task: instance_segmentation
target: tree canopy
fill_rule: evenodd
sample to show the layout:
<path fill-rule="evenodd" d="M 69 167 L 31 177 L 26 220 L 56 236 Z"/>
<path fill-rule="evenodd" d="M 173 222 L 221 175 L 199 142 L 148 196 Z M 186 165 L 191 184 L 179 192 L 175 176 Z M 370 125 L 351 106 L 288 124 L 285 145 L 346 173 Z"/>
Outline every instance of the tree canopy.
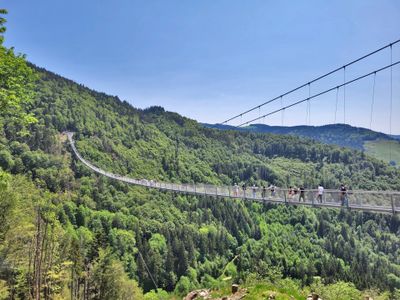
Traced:
<path fill-rule="evenodd" d="M 338 289 L 355 296 L 362 289 L 377 289 L 397 296 L 400 286 L 400 217 L 340 210 L 265 205 L 235 200 L 180 195 L 131 186 L 94 174 L 72 156 L 63 131 L 76 131 L 77 147 L 85 157 L 103 169 L 134 177 L 179 182 L 273 184 L 278 186 L 301 185 L 314 188 L 320 181 L 327 187 L 335 188 L 342 182 L 363 189 L 400 189 L 400 170 L 358 151 L 326 145 L 294 137 L 246 132 L 221 131 L 205 128 L 196 122 L 158 107 L 139 110 L 118 98 L 99 93 L 47 71 L 28 64 L 23 56 L 0 46 L 0 297 L 15 299 L 43 298 L 102 299 L 153 299 L 168 292 L 180 294 L 199 287 L 218 287 L 226 275 L 236 282 L 245 282 L 252 278 L 277 284 L 292 280 L 301 288 L 315 287 L 334 298 Z M 160 293 L 151 292 L 157 285 Z"/>

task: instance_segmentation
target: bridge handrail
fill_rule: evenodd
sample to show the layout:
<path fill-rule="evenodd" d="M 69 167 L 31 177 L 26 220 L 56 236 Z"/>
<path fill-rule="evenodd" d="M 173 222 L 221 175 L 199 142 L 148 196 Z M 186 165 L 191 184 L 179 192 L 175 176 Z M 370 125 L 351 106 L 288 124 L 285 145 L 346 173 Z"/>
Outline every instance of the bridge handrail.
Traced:
<path fill-rule="evenodd" d="M 113 179 L 137 185 L 164 190 L 169 190 L 191 194 L 217 196 L 252 200 L 265 202 L 280 203 L 285 203 L 295 205 L 309 205 L 321 207 L 339 207 L 346 206 L 347 208 L 368 211 L 387 213 L 396 213 L 400 212 L 400 191 L 375 191 L 353 190 L 347 190 L 344 198 L 342 191 L 334 189 L 324 189 L 322 202 L 317 201 L 318 189 L 305 189 L 304 192 L 305 197 L 301 197 L 301 192 L 296 186 L 296 194 L 288 195 L 292 189 L 275 187 L 274 193 L 267 187 L 265 195 L 262 192 L 262 188 L 258 187 L 253 191 L 253 186 L 246 186 L 246 191 L 244 192 L 241 186 L 236 187 L 232 186 L 217 186 L 205 183 L 175 183 L 143 179 L 136 179 L 112 173 L 97 167 L 82 157 L 76 148 L 73 138 L 74 132 L 66 132 L 69 142 L 74 153 L 81 162 L 94 171 Z M 376 205 L 365 205 L 364 200 L 355 197 L 359 195 L 366 196 L 390 196 L 389 202 L 384 205 L 381 198 L 374 199 Z M 311 198 L 307 195 L 311 193 L 316 195 Z M 302 198 L 303 202 L 299 202 Z"/>

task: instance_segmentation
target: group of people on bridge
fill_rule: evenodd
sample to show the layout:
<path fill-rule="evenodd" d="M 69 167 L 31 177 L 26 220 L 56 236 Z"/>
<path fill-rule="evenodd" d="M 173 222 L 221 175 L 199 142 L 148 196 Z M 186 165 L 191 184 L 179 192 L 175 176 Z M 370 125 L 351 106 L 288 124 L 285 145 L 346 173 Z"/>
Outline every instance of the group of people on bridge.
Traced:
<path fill-rule="evenodd" d="M 252 198 L 257 198 L 257 193 L 259 189 L 261 192 L 261 198 L 263 199 L 267 198 L 267 193 L 270 193 L 270 197 L 276 197 L 276 190 L 283 190 L 278 188 L 272 184 L 267 187 L 264 185 L 260 187 L 255 185 L 250 186 L 251 194 L 249 195 L 247 193 L 248 186 L 244 183 L 240 187 L 236 182 L 233 187 L 233 196 L 238 197 L 242 196 L 245 198 L 249 196 L 251 195 Z M 287 192 L 287 198 L 285 193 L 281 196 L 285 196 L 285 199 L 294 200 L 297 198 L 299 202 L 306 202 L 306 190 L 303 186 L 297 187 L 299 188 L 290 186 Z M 347 190 L 346 186 L 342 183 L 338 192 L 340 201 L 342 206 L 348 205 Z M 324 188 L 322 184 L 319 184 L 316 190 L 315 197 L 314 199 L 320 203 L 322 203 L 324 198 Z M 312 192 L 315 192 L 313 189 Z"/>

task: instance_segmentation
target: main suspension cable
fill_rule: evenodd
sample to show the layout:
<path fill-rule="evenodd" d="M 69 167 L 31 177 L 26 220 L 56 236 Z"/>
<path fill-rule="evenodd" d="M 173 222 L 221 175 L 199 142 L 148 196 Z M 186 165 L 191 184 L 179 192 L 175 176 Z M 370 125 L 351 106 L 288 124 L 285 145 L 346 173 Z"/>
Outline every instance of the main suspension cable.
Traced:
<path fill-rule="evenodd" d="M 343 88 L 343 110 L 344 116 L 343 114 L 344 119 L 343 124 L 346 124 L 346 85 L 344 85 Z M 344 67 L 343 70 L 343 81 L 345 84 L 346 80 L 346 67 Z"/>
<path fill-rule="evenodd" d="M 304 102 L 320 96 L 327 93 L 339 88 L 345 86 L 372 75 L 372 74 L 377 73 L 384 70 L 392 67 L 398 64 L 400 64 L 400 60 L 396 62 L 381 68 L 374 71 L 358 77 L 349 81 L 332 88 L 326 90 L 307 98 L 303 99 L 291 104 L 271 112 L 266 114 L 262 116 L 243 123 L 242 123 L 236 126 L 239 127 L 246 125 L 258 120 L 263 117 L 266 117 L 281 111 L 285 109 L 289 108 Z"/>
<path fill-rule="evenodd" d="M 144 264 L 146 270 L 149 275 L 150 278 L 155 288 L 156 293 L 158 293 L 158 287 L 155 281 L 153 276 L 148 267 L 145 260 L 144 259 L 142 254 L 138 248 L 138 252 L 141 259 Z"/>
<path fill-rule="evenodd" d="M 390 137 L 392 134 L 392 116 L 393 98 L 393 64 L 390 68 L 390 106 L 389 127 L 389 131 Z M 392 143 L 390 143 L 389 150 L 389 160 L 391 163 L 392 159 Z M 392 45 L 390 45 L 390 62 L 392 65 L 393 56 L 393 52 Z"/>
<path fill-rule="evenodd" d="M 372 126 L 373 112 L 375 98 L 375 94 L 376 78 L 376 73 L 374 73 L 373 82 L 372 98 L 371 105 L 370 120 L 370 124 L 369 129 L 372 130 Z"/>
<path fill-rule="evenodd" d="M 310 84 L 320 80 L 345 68 L 362 60 L 383 50 L 389 47 L 400 42 L 400 39 L 399 39 L 395 41 L 382 47 L 363 56 L 344 65 L 335 69 L 316 78 L 287 92 L 260 104 L 252 108 L 224 121 L 219 124 L 224 124 L 243 116 L 244 115 L 262 107 L 263 106 L 273 102 L 279 99 L 284 96 L 288 95 Z"/>
<path fill-rule="evenodd" d="M 337 87 L 336 90 L 336 102 L 335 107 L 334 120 L 334 124 L 336 124 L 337 116 L 338 105 L 339 95 L 339 87 Z"/>

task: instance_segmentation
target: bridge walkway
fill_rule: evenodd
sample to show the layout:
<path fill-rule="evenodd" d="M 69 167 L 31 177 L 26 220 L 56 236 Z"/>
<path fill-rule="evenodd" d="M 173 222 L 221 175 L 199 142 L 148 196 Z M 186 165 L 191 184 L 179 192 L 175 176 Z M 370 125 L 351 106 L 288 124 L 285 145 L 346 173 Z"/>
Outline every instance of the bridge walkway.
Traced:
<path fill-rule="evenodd" d="M 264 196 L 260 187 L 252 191 L 252 187 L 247 187 L 247 191 L 230 186 L 218 186 L 206 184 L 190 184 L 172 183 L 143 179 L 134 179 L 109 172 L 97 167 L 82 157 L 76 148 L 72 132 L 66 133 L 72 149 L 77 158 L 85 165 L 96 173 L 103 175 L 112 179 L 140 186 L 167 191 L 171 191 L 202 196 L 220 197 L 242 199 L 246 201 L 256 201 L 264 203 L 274 203 L 290 205 L 303 205 L 312 207 L 345 208 L 351 210 L 355 210 L 380 213 L 395 214 L 400 212 L 400 192 L 394 191 L 368 191 L 360 190 L 348 191 L 344 205 L 342 205 L 341 196 L 341 192 L 337 190 L 325 190 L 321 202 L 317 201 L 317 190 L 304 190 L 304 198 L 299 201 L 300 193 L 293 195 L 289 195 L 289 189 L 276 188 L 274 192 L 268 191 Z"/>

